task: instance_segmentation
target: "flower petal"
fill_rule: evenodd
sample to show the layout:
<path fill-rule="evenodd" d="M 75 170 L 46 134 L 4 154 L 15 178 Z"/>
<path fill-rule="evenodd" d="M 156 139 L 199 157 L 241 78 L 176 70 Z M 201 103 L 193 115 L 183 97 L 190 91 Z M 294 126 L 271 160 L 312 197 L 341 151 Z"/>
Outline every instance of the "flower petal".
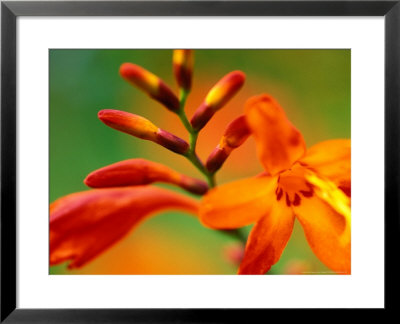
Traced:
<path fill-rule="evenodd" d="M 72 259 L 69 268 L 81 267 L 125 236 L 148 215 L 164 209 L 179 209 L 195 214 L 197 210 L 197 201 L 185 196 L 163 189 L 155 187 L 140 186 L 134 187 L 91 190 L 67 195 L 57 200 L 50 205 L 50 264 L 54 265 Z"/>
<path fill-rule="evenodd" d="M 201 222 L 206 226 L 219 229 L 231 229 L 245 226 L 255 222 L 268 212 L 275 198 L 274 190 L 276 189 L 277 179 L 269 176 L 263 176 L 255 178 L 249 178 L 222 185 L 209 191 L 203 198 L 200 205 L 199 213 Z"/>
<path fill-rule="evenodd" d="M 347 197 L 338 190 L 335 192 L 327 192 L 327 187 L 315 187 L 316 183 L 313 182 L 314 190 L 315 195 L 308 199 L 302 199 L 301 204 L 293 207 L 294 212 L 302 226 L 309 244 L 317 257 L 327 266 L 334 271 L 344 274 L 350 274 L 351 270 L 351 237 L 349 219 L 349 207 L 346 208 L 345 203 Z M 331 204 L 334 197 L 339 200 L 335 204 Z M 338 199 L 339 191 L 341 195 Z"/>
<path fill-rule="evenodd" d="M 287 207 L 283 199 L 274 203 L 270 212 L 259 220 L 253 228 L 248 239 L 243 260 L 239 268 L 238 274 L 264 274 L 269 271 L 272 265 L 278 261 L 292 233 L 294 222 L 294 217 L 292 209 Z"/>
<path fill-rule="evenodd" d="M 350 197 L 351 185 L 351 139 L 339 139 L 337 140 L 330 140 L 318 143 L 310 148 L 307 152 L 306 156 L 300 160 L 301 164 L 310 168 L 316 172 L 332 181 Z"/>
<path fill-rule="evenodd" d="M 266 170 L 272 175 L 276 174 L 291 167 L 293 163 L 299 159 L 304 155 L 306 147 L 302 134 L 293 126 L 287 118 L 285 113 L 275 99 L 268 95 L 264 94 L 259 96 L 253 97 L 248 100 L 246 104 L 245 110 L 247 121 L 256 141 L 259 158 Z"/>

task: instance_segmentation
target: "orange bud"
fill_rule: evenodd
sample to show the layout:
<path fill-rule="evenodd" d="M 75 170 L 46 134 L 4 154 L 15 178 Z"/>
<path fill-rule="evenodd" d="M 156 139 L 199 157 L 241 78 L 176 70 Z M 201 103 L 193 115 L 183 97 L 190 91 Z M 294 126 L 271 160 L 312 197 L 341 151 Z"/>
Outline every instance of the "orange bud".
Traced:
<path fill-rule="evenodd" d="M 213 173 L 217 171 L 223 164 L 233 150 L 243 144 L 250 134 L 250 130 L 247 125 L 246 119 L 244 115 L 242 115 L 230 123 L 227 127 L 217 147 L 213 151 L 210 155 L 206 163 L 207 170 Z"/>
<path fill-rule="evenodd" d="M 192 193 L 201 195 L 207 192 L 209 186 L 203 181 L 183 175 L 161 164 L 141 159 L 131 159 L 112 164 L 94 171 L 88 175 L 84 181 L 86 185 L 92 188 L 102 188 L 128 186 L 146 185 L 156 182 L 162 182 L 176 185 Z"/>
<path fill-rule="evenodd" d="M 108 126 L 115 129 L 126 133 L 145 140 L 149 140 L 159 144 L 176 153 L 182 154 L 186 153 L 189 148 L 189 144 L 182 139 L 166 131 L 159 128 L 143 117 L 122 111 L 109 109 L 99 111 L 98 116 L 99 119 Z"/>
<path fill-rule="evenodd" d="M 191 124 L 195 130 L 199 130 L 204 127 L 214 114 L 228 102 L 240 89 L 243 85 L 245 80 L 245 74 L 240 71 L 233 71 L 228 74 L 221 79 L 209 92 L 203 102 L 195 112 L 191 120 Z"/>
<path fill-rule="evenodd" d="M 120 75 L 125 79 L 143 91 L 147 94 L 152 98 L 158 101 L 171 111 L 177 112 L 179 109 L 179 100 L 169 87 L 167 86 L 165 82 L 155 75 L 147 70 L 137 65 L 130 63 L 123 63 L 120 68 Z"/>
<path fill-rule="evenodd" d="M 98 118 L 104 123 L 108 126 L 115 129 L 145 140 L 156 141 L 157 135 L 158 127 L 143 117 L 126 112 L 122 111 L 109 109 L 105 109 L 98 112 Z"/>
<path fill-rule="evenodd" d="M 175 77 L 180 88 L 181 88 L 187 91 L 191 89 L 192 78 L 193 66 L 193 50 L 186 50 L 178 49 L 173 51 L 173 69 Z"/>

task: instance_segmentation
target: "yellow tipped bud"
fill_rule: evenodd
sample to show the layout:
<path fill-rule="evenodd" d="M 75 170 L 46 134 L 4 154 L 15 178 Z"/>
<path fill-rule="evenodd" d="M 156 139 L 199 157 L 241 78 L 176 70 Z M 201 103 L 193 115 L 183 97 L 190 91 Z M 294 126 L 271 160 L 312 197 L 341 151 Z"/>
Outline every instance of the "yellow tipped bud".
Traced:
<path fill-rule="evenodd" d="M 115 129 L 142 139 L 149 140 L 161 145 L 174 152 L 180 154 L 184 154 L 188 151 L 189 147 L 188 143 L 182 139 L 166 131 L 159 128 L 143 117 L 122 111 L 109 109 L 101 110 L 98 114 L 99 119 L 108 126 Z"/>
<path fill-rule="evenodd" d="M 245 80 L 245 74 L 240 71 L 233 71 L 222 78 L 209 92 L 203 102 L 195 112 L 191 120 L 192 127 L 197 131 L 204 127 L 214 114 L 226 104 L 240 89 L 243 85 Z"/>
<path fill-rule="evenodd" d="M 193 56 L 193 50 L 188 50 L 178 49 L 173 51 L 173 68 L 175 77 L 180 88 L 181 88 L 187 91 L 191 89 L 192 80 L 193 64 L 194 61 Z"/>
<path fill-rule="evenodd" d="M 171 111 L 177 112 L 179 109 L 179 100 L 168 86 L 158 77 L 152 73 L 145 69 L 137 65 L 130 63 L 123 63 L 120 68 L 120 75 L 125 79 L 143 91 L 147 94 L 152 98 L 158 101 Z"/>
<path fill-rule="evenodd" d="M 122 111 L 109 109 L 99 111 L 98 116 L 99 119 L 108 126 L 115 129 L 134 136 L 142 139 L 154 141 L 157 137 L 158 127 L 145 118 L 137 115 Z"/>
<path fill-rule="evenodd" d="M 240 71 L 233 71 L 222 78 L 209 92 L 206 97 L 205 102 L 210 107 L 215 111 L 219 110 L 223 106 L 238 92 L 243 85 L 245 80 L 245 74 Z"/>

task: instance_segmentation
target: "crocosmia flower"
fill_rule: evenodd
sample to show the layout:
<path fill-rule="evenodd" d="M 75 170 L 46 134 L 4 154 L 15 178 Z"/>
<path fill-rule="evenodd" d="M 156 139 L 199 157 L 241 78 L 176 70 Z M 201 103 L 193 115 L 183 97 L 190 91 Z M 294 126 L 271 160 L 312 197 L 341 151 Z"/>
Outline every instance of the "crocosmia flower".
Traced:
<path fill-rule="evenodd" d="M 324 264 L 337 273 L 350 274 L 351 268 L 350 205 L 351 181 L 351 147 L 350 140 L 344 139 L 330 140 L 316 144 L 307 150 L 302 134 L 291 124 L 281 106 L 268 94 L 250 98 L 246 104 L 245 113 L 247 124 L 256 142 L 258 155 L 266 172 L 258 176 L 222 185 L 210 190 L 203 199 L 200 208 L 200 219 L 206 226 L 216 229 L 234 229 L 255 223 L 248 238 L 243 259 L 239 268 L 238 274 L 265 274 L 279 259 L 291 235 L 296 217 L 302 226 L 309 244 L 315 254 Z"/>

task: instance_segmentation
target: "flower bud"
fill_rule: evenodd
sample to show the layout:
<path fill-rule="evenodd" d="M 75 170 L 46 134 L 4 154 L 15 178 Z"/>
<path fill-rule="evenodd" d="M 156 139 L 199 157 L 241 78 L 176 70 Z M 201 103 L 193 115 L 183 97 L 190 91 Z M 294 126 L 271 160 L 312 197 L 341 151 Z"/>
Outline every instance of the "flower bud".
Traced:
<path fill-rule="evenodd" d="M 94 171 L 88 175 L 84 181 L 86 185 L 92 188 L 106 188 L 111 187 L 134 186 L 150 184 L 156 182 L 162 182 L 176 185 L 192 193 L 201 195 L 207 192 L 209 186 L 203 181 L 180 174 L 164 165 L 143 159 L 131 159 L 112 164 Z"/>
<path fill-rule="evenodd" d="M 183 154 L 187 152 L 189 148 L 189 144 L 182 139 L 166 131 L 159 128 L 143 117 L 122 111 L 109 109 L 99 111 L 98 115 L 99 119 L 108 126 L 115 129 L 142 139 L 151 141 L 157 143 L 174 152 L 179 154 Z"/>
<path fill-rule="evenodd" d="M 230 123 L 227 127 L 217 147 L 213 151 L 210 155 L 206 163 L 207 170 L 213 173 L 217 171 L 223 164 L 233 150 L 243 144 L 250 134 L 250 129 L 248 128 L 245 116 L 242 115 Z"/>
<path fill-rule="evenodd" d="M 120 75 L 125 79 L 143 91 L 147 94 L 152 98 L 158 101 L 171 111 L 176 112 L 179 110 L 179 100 L 169 87 L 158 77 L 152 73 L 145 69 L 137 65 L 130 63 L 123 63 L 120 68 Z"/>
<path fill-rule="evenodd" d="M 173 69 L 175 77 L 180 88 L 181 88 L 187 91 L 191 89 L 192 80 L 193 64 L 193 52 L 194 51 L 190 50 L 177 49 L 173 51 Z"/>
<path fill-rule="evenodd" d="M 209 188 L 207 183 L 198 179 L 190 177 L 185 175 L 181 175 L 178 185 L 182 188 L 192 193 L 200 195 L 203 195 L 207 192 Z"/>
<path fill-rule="evenodd" d="M 182 139 L 164 130 L 160 129 L 158 129 L 156 141 L 157 143 L 174 152 L 180 154 L 184 154 L 188 151 L 189 147 L 188 143 Z"/>
<path fill-rule="evenodd" d="M 204 127 L 214 114 L 228 102 L 240 89 L 244 83 L 245 79 L 245 74 L 240 71 L 233 71 L 225 76 L 210 90 L 202 104 L 198 108 L 195 112 L 191 120 L 192 127 L 196 130 L 199 130 Z"/>
<path fill-rule="evenodd" d="M 108 126 L 115 129 L 126 133 L 145 140 L 156 141 L 157 135 L 158 127 L 143 117 L 129 113 L 128 112 L 110 109 L 106 109 L 98 112 L 98 118 L 104 123 Z"/>

